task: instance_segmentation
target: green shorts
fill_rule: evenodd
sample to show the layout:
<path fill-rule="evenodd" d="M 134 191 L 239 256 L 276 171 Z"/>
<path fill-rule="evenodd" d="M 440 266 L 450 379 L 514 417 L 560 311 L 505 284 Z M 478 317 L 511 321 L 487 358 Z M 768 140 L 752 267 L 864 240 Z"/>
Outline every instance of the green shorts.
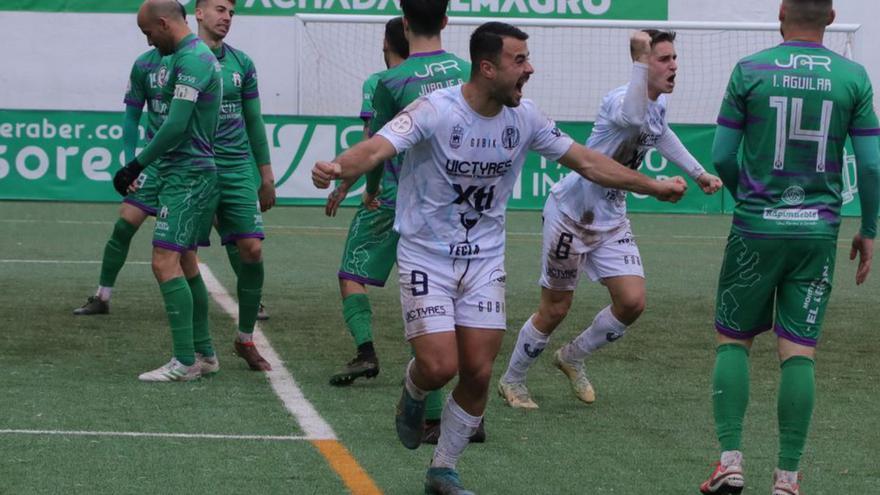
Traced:
<path fill-rule="evenodd" d="M 217 177 L 215 170 L 206 171 L 201 169 L 182 169 L 171 172 L 166 171 L 158 175 L 158 201 L 159 205 L 153 239 L 153 246 L 180 252 L 210 245 L 209 238 L 213 218 L 218 202 Z"/>
<path fill-rule="evenodd" d="M 219 201 L 217 209 L 217 229 L 223 245 L 233 243 L 239 239 L 250 238 L 264 239 L 263 222 L 260 210 L 253 165 L 249 163 L 249 168 L 236 171 L 218 171 Z"/>
<path fill-rule="evenodd" d="M 372 211 L 361 206 L 352 220 L 343 253 L 341 266 L 337 276 L 341 279 L 351 280 L 362 284 L 383 287 L 396 261 L 397 244 L 399 239 L 398 233 L 393 230 L 395 210 L 382 207 Z"/>
<path fill-rule="evenodd" d="M 129 194 L 122 201 L 138 208 L 149 215 L 156 216 L 158 205 L 157 170 L 155 167 L 147 167 L 138 177 L 136 181 L 138 188 L 135 193 Z"/>
<path fill-rule="evenodd" d="M 736 339 L 748 339 L 773 328 L 778 336 L 802 345 L 815 346 L 819 338 L 828 301 L 831 294 L 836 254 L 836 240 L 828 239 L 754 239 L 731 233 L 728 239 L 721 271 L 716 300 L 715 327 L 720 334 Z M 775 304 L 775 324 L 773 317 Z"/>

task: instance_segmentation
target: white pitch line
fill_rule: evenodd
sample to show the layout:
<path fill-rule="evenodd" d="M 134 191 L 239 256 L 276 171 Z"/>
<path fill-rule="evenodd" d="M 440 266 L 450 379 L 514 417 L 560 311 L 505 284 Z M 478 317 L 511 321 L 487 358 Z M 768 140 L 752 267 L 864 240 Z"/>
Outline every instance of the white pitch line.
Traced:
<path fill-rule="evenodd" d="M 336 440 L 337 436 L 330 425 L 323 419 L 314 407 L 306 398 L 291 374 L 286 368 L 278 355 L 257 324 L 254 333 L 254 342 L 260 353 L 271 366 L 273 370 L 265 372 L 275 393 L 289 412 L 294 416 L 308 440 Z M 209 292 L 226 313 L 230 315 L 234 321 L 238 322 L 238 304 L 230 295 L 205 264 L 200 264 L 200 272 Z"/>
<path fill-rule="evenodd" d="M 214 439 L 223 440 L 249 440 L 272 441 L 297 441 L 310 440 L 302 436 L 249 435 L 208 434 L 188 433 L 137 432 L 93 431 L 89 431 L 43 430 L 13 429 L 0 429 L 0 434 L 44 435 L 71 436 L 96 436 L 119 437 L 137 437 L 170 438 Z"/>
<path fill-rule="evenodd" d="M 22 263 L 45 264 L 101 264 L 103 261 L 95 260 L 49 260 L 27 259 L 0 259 L 0 263 Z M 126 264 L 145 265 L 152 264 L 148 261 L 127 261 Z"/>

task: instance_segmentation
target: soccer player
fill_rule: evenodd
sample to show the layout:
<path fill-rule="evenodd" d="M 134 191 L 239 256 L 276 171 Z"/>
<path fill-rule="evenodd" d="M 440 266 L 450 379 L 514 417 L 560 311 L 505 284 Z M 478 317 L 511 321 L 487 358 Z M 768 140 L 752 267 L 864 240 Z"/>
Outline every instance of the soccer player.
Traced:
<path fill-rule="evenodd" d="M 149 44 L 168 57 L 166 77 L 160 78 L 163 104 L 168 105 L 168 114 L 151 142 L 132 160 L 114 175 L 114 186 L 122 196 L 137 189 L 136 179 L 147 165 L 157 167 L 158 214 L 153 239 L 152 266 L 163 297 L 173 339 L 173 356 L 167 364 L 139 376 L 139 380 L 151 382 L 190 381 L 219 368 L 208 325 L 208 293 L 199 271 L 196 253 L 198 246 L 207 244 L 212 220 L 217 204 L 217 176 L 213 153 L 223 87 L 220 64 L 209 48 L 190 31 L 184 19 L 181 6 L 174 0 L 146 0 L 139 9 L 137 21 Z"/>
<path fill-rule="evenodd" d="M 737 201 L 720 274 L 715 313 L 717 344 L 712 397 L 717 437 L 722 451 L 718 466 L 699 489 L 704 494 L 740 493 L 744 486 L 741 436 L 749 395 L 749 350 L 756 335 L 774 329 L 781 369 L 777 406 L 780 449 L 773 478 L 772 495 L 799 495 L 798 467 L 808 434 L 815 398 L 815 351 L 832 288 L 840 220 L 844 142 L 849 133 L 857 160 L 862 226 L 851 242 L 850 260 L 859 258 L 855 284 L 864 283 L 871 269 L 880 187 L 880 126 L 873 108 L 873 91 L 864 67 L 821 46 L 826 28 L 835 18 L 831 0 L 783 0 L 778 14 L 784 43 L 743 58 L 734 69 L 721 107 L 713 149 L 713 160 L 725 186 Z M 736 157 L 742 143 L 742 157 Z"/>
<path fill-rule="evenodd" d="M 381 196 L 370 203 L 361 205 L 352 220 L 346 240 L 338 276 L 342 302 L 344 321 L 355 342 L 358 354 L 330 379 L 330 384 L 336 386 L 350 385 L 359 377 L 373 378 L 379 374 L 379 363 L 373 344 L 371 312 L 366 285 L 383 287 L 395 262 L 398 234 L 392 230 L 396 195 L 396 179 L 399 174 L 399 160 L 390 160 L 385 165 L 390 171 L 385 177 Z M 405 35 L 402 17 L 396 17 L 386 22 L 383 43 L 383 52 L 386 68 L 398 67 L 409 55 L 409 45 Z M 374 116 L 373 97 L 384 70 L 368 76 L 363 85 L 363 100 L 360 116 L 364 121 L 364 139 L 368 139 L 371 134 L 369 129 L 370 121 Z M 351 185 L 343 182 L 331 194 L 328 200 L 326 214 L 333 216 Z"/>
<path fill-rule="evenodd" d="M 469 82 L 457 87 L 440 89 L 414 101 L 370 139 L 350 148 L 333 162 L 318 162 L 313 169 L 313 181 L 317 187 L 326 187 L 337 178 L 349 181 L 401 152 L 407 151 L 401 171 L 395 230 L 399 232 L 398 263 L 402 310 L 406 335 L 416 354 L 408 365 L 396 419 L 398 437 L 407 448 L 417 448 L 421 442 L 424 410 L 427 391 L 440 389 L 458 373 L 458 381 L 443 410 L 440 437 L 424 482 L 426 494 L 470 494 L 462 487 L 455 465 L 479 423 L 485 407 L 493 363 L 506 328 L 504 251 L 506 206 L 530 149 L 601 184 L 648 194 L 671 202 L 679 199 L 687 187 L 682 178 L 658 182 L 573 142 L 529 100 L 522 100 L 522 88 L 534 71 L 528 59 L 527 34 L 513 26 L 491 21 L 474 30 L 470 43 L 472 70 Z"/>
<path fill-rule="evenodd" d="M 94 296 L 89 297 L 84 305 L 74 310 L 73 315 L 109 314 L 111 294 L 118 275 L 125 263 L 129 250 L 131 240 L 148 215 L 155 216 L 157 210 L 156 167 L 147 167 L 139 177 L 137 191 L 123 198 L 118 219 L 104 249 L 98 287 Z M 163 57 L 157 49 L 151 49 L 138 57 L 132 67 L 124 100 L 126 107 L 123 125 L 123 151 L 127 163 L 134 158 L 139 138 L 139 124 L 145 103 L 147 107 L 146 141 L 151 140 L 167 114 L 167 105 L 163 104 L 160 81 L 167 76 L 167 68 L 163 62 Z"/>
<path fill-rule="evenodd" d="M 234 342 L 234 351 L 255 371 L 271 370 L 271 366 L 259 353 L 253 341 L 254 327 L 260 307 L 264 277 L 262 256 L 263 222 L 261 212 L 270 209 L 276 201 L 274 182 L 267 139 L 261 112 L 255 65 L 246 54 L 223 41 L 230 30 L 236 4 L 235 0 L 197 0 L 195 11 L 200 38 L 212 51 L 222 67 L 223 95 L 214 150 L 220 198 L 217 210 L 217 228 L 237 278 L 237 293 L 239 304 L 238 334 Z M 255 161 L 261 180 L 258 188 L 255 179 Z"/>
<path fill-rule="evenodd" d="M 449 0 L 402 0 L 401 5 L 404 21 L 404 29 L 410 48 L 410 57 L 399 66 L 381 73 L 373 98 L 374 115 L 370 122 L 371 133 L 377 132 L 399 112 L 418 98 L 440 88 L 458 85 L 469 79 L 470 64 L 454 55 L 443 51 L 441 33 L 447 23 L 446 12 Z M 365 219 L 372 219 L 371 230 L 366 233 L 370 240 L 366 242 L 363 235 L 355 241 L 362 245 L 347 244 L 345 252 L 356 251 L 352 257 L 347 254 L 339 274 L 342 284 L 352 291 L 359 288 L 351 281 L 361 281 L 383 286 L 396 259 L 398 235 L 392 230 L 399 172 L 389 161 L 385 167 L 377 167 L 368 174 L 364 200 L 366 206 L 378 199 L 380 204 L 386 206 L 387 212 L 361 212 L 354 220 L 361 230 Z M 437 442 L 443 406 L 442 390 L 430 392 L 426 402 L 424 439 L 432 444 Z M 349 306 L 344 308 L 346 320 L 364 328 L 370 320 L 371 313 L 366 295 L 349 298 Z M 349 366 L 334 377 L 342 385 L 360 369 L 364 374 L 378 372 L 377 363 L 374 368 Z M 486 440 L 483 425 L 472 440 L 479 442 Z M 342 182 L 342 192 L 347 191 L 351 184 Z M 345 196 L 336 194 L 334 199 L 338 201 Z M 385 240 L 382 244 L 376 244 L 376 240 Z M 363 263 L 361 267 L 355 266 L 357 262 Z M 370 342 L 368 352 L 373 348 Z"/>
<path fill-rule="evenodd" d="M 552 188 L 544 208 L 541 286 L 541 297 L 537 311 L 527 319 L 520 331 L 506 371 L 498 382 L 498 391 L 510 407 L 528 409 L 539 407 L 530 396 L 526 383 L 527 371 L 548 344 L 550 336 L 568 314 L 581 271 L 607 287 L 611 301 L 576 338 L 555 353 L 555 365 L 567 376 L 576 397 L 587 404 L 595 401 L 595 392 L 585 373 L 584 359 L 600 348 L 622 337 L 627 327 L 634 323 L 645 307 L 645 283 L 641 257 L 626 214 L 626 192 L 589 181 L 575 174 L 569 174 Z M 694 179 L 706 194 L 714 193 L 721 188 L 721 180 L 706 171 L 686 149 L 668 125 L 666 117 L 666 95 L 674 90 L 677 64 L 673 32 L 647 30 L 634 33 L 629 41 L 633 65 L 629 83 L 611 91 L 604 98 L 587 146 L 605 154 L 634 170 L 639 169 L 646 153 L 654 148 Z"/>

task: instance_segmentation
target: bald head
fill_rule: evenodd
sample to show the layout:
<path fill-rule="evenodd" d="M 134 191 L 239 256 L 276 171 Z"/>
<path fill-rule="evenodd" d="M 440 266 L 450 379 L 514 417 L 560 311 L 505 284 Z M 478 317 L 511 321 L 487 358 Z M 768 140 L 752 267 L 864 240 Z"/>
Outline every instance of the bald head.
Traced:
<path fill-rule="evenodd" d="M 185 8 L 176 0 L 145 0 L 138 11 L 137 20 L 138 26 L 147 38 L 149 44 L 157 48 L 162 55 L 173 53 L 175 47 L 180 40 L 190 33 L 185 18 Z"/>
<path fill-rule="evenodd" d="M 801 27 L 811 29 L 823 29 L 834 21 L 834 17 L 833 4 L 832 0 L 783 0 L 780 15 L 780 21 L 793 27 Z"/>

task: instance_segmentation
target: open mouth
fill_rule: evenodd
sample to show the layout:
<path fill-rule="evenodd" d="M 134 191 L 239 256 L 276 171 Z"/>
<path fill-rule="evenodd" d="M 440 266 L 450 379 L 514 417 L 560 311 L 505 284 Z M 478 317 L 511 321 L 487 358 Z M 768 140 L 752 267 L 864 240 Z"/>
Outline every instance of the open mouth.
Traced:
<path fill-rule="evenodd" d="M 676 76 L 675 73 L 667 78 L 667 82 L 672 85 L 674 85 Z"/>
<path fill-rule="evenodd" d="M 523 93 L 523 88 L 525 84 L 528 80 L 528 77 L 524 77 L 526 78 L 522 78 L 517 82 L 515 86 L 516 94 L 521 97 Z"/>

